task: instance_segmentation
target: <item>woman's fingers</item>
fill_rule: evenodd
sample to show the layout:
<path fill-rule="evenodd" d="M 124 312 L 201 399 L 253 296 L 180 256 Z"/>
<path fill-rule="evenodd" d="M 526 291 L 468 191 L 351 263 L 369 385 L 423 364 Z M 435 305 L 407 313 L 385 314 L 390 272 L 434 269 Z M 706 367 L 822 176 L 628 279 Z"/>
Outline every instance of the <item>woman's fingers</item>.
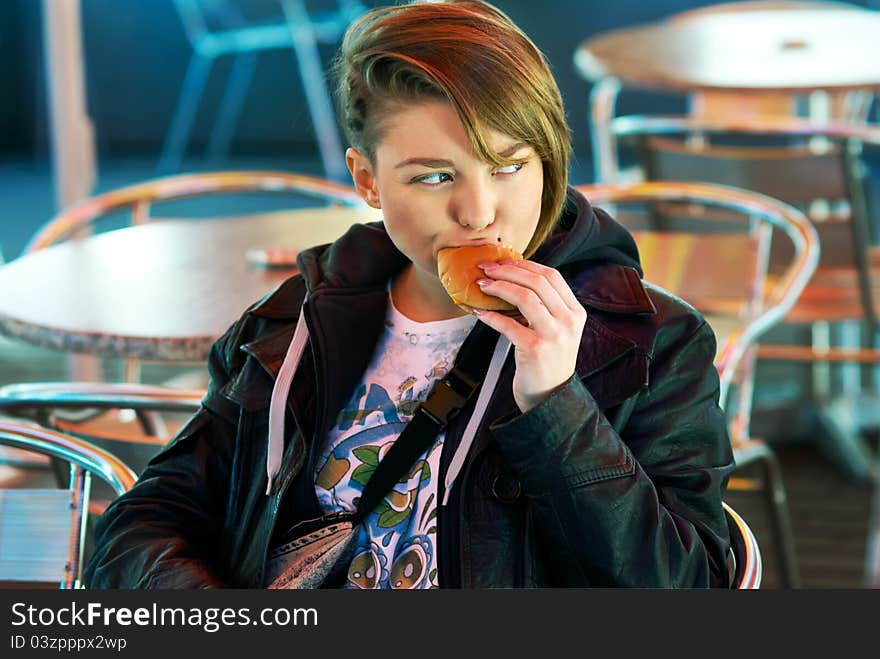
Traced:
<path fill-rule="evenodd" d="M 485 278 L 477 281 L 483 292 L 509 302 L 517 308 L 530 327 L 537 329 L 545 328 L 555 321 L 552 312 L 535 291 L 522 285 L 503 280 L 497 280 Z M 562 304 L 557 301 L 557 306 Z"/>
<path fill-rule="evenodd" d="M 498 264 L 481 265 L 487 276 L 477 282 L 485 293 L 498 297 L 516 306 L 524 317 L 534 329 L 541 333 L 555 334 L 560 326 L 569 328 L 580 323 L 581 328 L 585 314 L 584 309 L 558 271 L 532 262 L 524 261 L 511 261 Z"/>
<path fill-rule="evenodd" d="M 479 264 L 487 274 L 493 271 L 492 277 L 505 279 L 525 285 L 529 282 L 536 280 L 531 275 L 536 276 L 558 295 L 559 300 L 570 310 L 575 310 L 582 307 L 569 286 L 558 270 L 532 261 L 524 260 L 505 260 L 497 263 Z M 542 291 L 537 291 L 540 295 Z"/>
<path fill-rule="evenodd" d="M 487 277 L 477 283 L 488 282 L 480 287 L 484 292 L 501 298 L 518 307 L 524 316 L 529 308 L 537 309 L 542 306 L 553 316 L 565 312 L 567 306 L 548 278 L 542 273 L 538 273 L 514 263 L 482 264 L 480 265 Z"/>
<path fill-rule="evenodd" d="M 524 412 L 538 404 L 570 377 L 574 371 L 582 333 L 586 318 L 586 312 L 558 271 L 536 263 L 515 261 L 480 265 L 487 275 L 478 282 L 484 292 L 514 304 L 527 322 L 526 327 L 515 319 L 493 311 L 474 310 L 483 322 L 507 337 L 515 347 L 516 369 L 513 382 L 513 395 L 518 406 Z"/>

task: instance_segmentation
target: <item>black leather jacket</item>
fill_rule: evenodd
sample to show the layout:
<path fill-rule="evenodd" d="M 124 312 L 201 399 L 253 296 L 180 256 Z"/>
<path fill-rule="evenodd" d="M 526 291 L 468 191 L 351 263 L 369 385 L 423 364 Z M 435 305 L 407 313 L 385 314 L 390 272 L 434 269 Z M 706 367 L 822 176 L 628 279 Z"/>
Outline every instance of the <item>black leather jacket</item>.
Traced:
<path fill-rule="evenodd" d="M 712 363 L 716 338 L 694 308 L 642 281 L 632 238 L 602 211 L 594 210 L 572 190 L 560 228 L 534 258 L 558 268 L 589 312 L 574 376 L 541 405 L 520 415 L 510 394 L 514 365 L 510 357 L 448 504 L 440 508 L 438 523 L 439 584 L 445 587 L 622 586 L 645 587 L 727 586 L 726 554 L 729 542 L 721 498 L 733 461 L 723 413 L 718 406 L 718 379 Z M 214 346 L 210 359 L 211 383 L 201 409 L 146 469 L 132 490 L 113 502 L 99 522 L 85 580 L 88 587 L 262 587 L 265 556 L 273 536 L 293 522 L 320 515 L 314 489 L 315 438 L 324 437 L 367 366 L 385 318 L 387 278 L 406 264 L 380 225 L 360 225 L 332 245 L 302 253 L 299 263 L 301 272 L 246 312 Z M 307 286 L 310 297 L 305 309 L 311 340 L 290 391 L 285 452 L 280 474 L 267 497 L 265 468 L 269 402 L 272 386 L 290 341 Z M 468 407 L 449 425 L 440 465 L 444 472 L 470 415 Z"/>

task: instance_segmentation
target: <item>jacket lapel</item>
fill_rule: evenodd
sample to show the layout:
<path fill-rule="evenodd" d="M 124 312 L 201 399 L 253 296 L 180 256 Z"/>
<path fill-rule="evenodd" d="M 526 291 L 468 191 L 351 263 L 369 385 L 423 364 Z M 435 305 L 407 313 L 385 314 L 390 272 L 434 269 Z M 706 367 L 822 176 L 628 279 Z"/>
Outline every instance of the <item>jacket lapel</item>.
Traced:
<path fill-rule="evenodd" d="M 650 358 L 650 345 L 640 345 L 636 339 L 630 337 L 641 333 L 627 332 L 625 336 L 615 331 L 615 325 L 641 323 L 640 318 L 656 314 L 656 310 L 636 269 L 626 266 L 602 264 L 581 270 L 570 282 L 577 297 L 589 311 L 575 372 L 590 391 L 600 408 L 607 409 L 635 393 L 648 384 L 648 369 Z"/>
<path fill-rule="evenodd" d="M 369 363 L 383 328 L 387 302 L 387 291 L 383 288 L 368 290 L 320 290 L 311 296 L 305 306 L 306 319 L 309 330 L 309 341 L 293 382 L 288 402 L 298 424 L 308 438 L 317 429 L 326 432 L 360 380 Z M 252 310 L 252 315 L 264 318 L 277 325 L 259 333 L 259 338 L 240 346 L 251 357 L 226 387 L 226 395 L 249 411 L 268 407 L 273 386 L 293 336 L 302 302 L 302 295 L 279 290 L 276 295 Z M 316 400 L 323 404 L 313 415 L 305 413 Z M 287 296 L 286 303 L 277 298 Z"/>
<path fill-rule="evenodd" d="M 622 337 L 614 332 L 599 319 L 591 315 L 587 320 L 582 341 L 582 347 L 576 367 L 576 373 L 596 401 L 600 409 L 606 410 L 630 397 L 648 384 L 649 355 L 634 341 Z"/>
<path fill-rule="evenodd" d="M 599 262 L 591 267 L 583 268 L 570 278 L 566 278 L 577 298 L 589 309 L 594 309 L 605 312 L 629 315 L 652 315 L 656 313 L 656 309 L 647 293 L 639 274 L 633 267 Z M 564 275 L 566 269 L 561 269 Z"/>

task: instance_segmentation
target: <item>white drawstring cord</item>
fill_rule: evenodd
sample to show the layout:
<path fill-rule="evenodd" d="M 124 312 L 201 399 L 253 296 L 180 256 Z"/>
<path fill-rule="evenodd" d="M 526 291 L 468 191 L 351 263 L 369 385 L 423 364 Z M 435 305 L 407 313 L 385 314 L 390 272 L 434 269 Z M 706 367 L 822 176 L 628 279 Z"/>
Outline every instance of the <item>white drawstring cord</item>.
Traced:
<path fill-rule="evenodd" d="M 274 478 L 278 473 L 282 462 L 284 439 L 284 427 L 286 404 L 291 384 L 308 340 L 308 330 L 305 322 L 304 301 L 294 334 L 273 387 L 270 403 L 269 418 L 269 424 L 266 466 L 268 480 L 266 494 L 270 494 Z"/>
<path fill-rule="evenodd" d="M 462 468 L 475 436 L 493 393 L 497 385 L 501 371 L 511 346 L 510 341 L 501 334 L 497 342 L 482 386 L 478 395 L 474 410 L 471 416 L 445 476 L 445 488 L 444 497 L 441 505 L 445 506 L 448 502 L 453 483 Z"/>
<path fill-rule="evenodd" d="M 284 424 L 286 405 L 290 387 L 308 340 L 308 332 L 305 320 L 304 310 L 301 311 L 293 337 L 273 387 L 270 403 L 266 466 L 267 476 L 267 484 L 266 495 L 270 494 L 273 482 L 280 469 L 283 454 Z M 454 480 L 461 470 L 492 395 L 497 385 L 500 373 L 512 344 L 504 336 L 500 336 L 496 344 L 486 377 L 481 388 L 473 411 L 458 447 L 451 461 L 445 477 L 445 491 L 442 505 L 447 505 Z"/>

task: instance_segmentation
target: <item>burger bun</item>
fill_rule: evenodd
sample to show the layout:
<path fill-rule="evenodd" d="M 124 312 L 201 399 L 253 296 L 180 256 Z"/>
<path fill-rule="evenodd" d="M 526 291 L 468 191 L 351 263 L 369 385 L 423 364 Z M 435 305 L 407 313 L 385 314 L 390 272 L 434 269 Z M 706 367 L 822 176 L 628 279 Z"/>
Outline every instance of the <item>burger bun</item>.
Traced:
<path fill-rule="evenodd" d="M 456 305 L 468 313 L 473 313 L 474 308 L 489 310 L 516 317 L 520 316 L 518 309 L 508 302 L 497 297 L 484 293 L 475 282 L 486 275 L 477 264 L 493 262 L 509 259 L 522 260 L 524 256 L 512 248 L 501 244 L 487 244 L 485 245 L 452 247 L 441 249 L 437 254 L 438 272 L 441 283 Z"/>

